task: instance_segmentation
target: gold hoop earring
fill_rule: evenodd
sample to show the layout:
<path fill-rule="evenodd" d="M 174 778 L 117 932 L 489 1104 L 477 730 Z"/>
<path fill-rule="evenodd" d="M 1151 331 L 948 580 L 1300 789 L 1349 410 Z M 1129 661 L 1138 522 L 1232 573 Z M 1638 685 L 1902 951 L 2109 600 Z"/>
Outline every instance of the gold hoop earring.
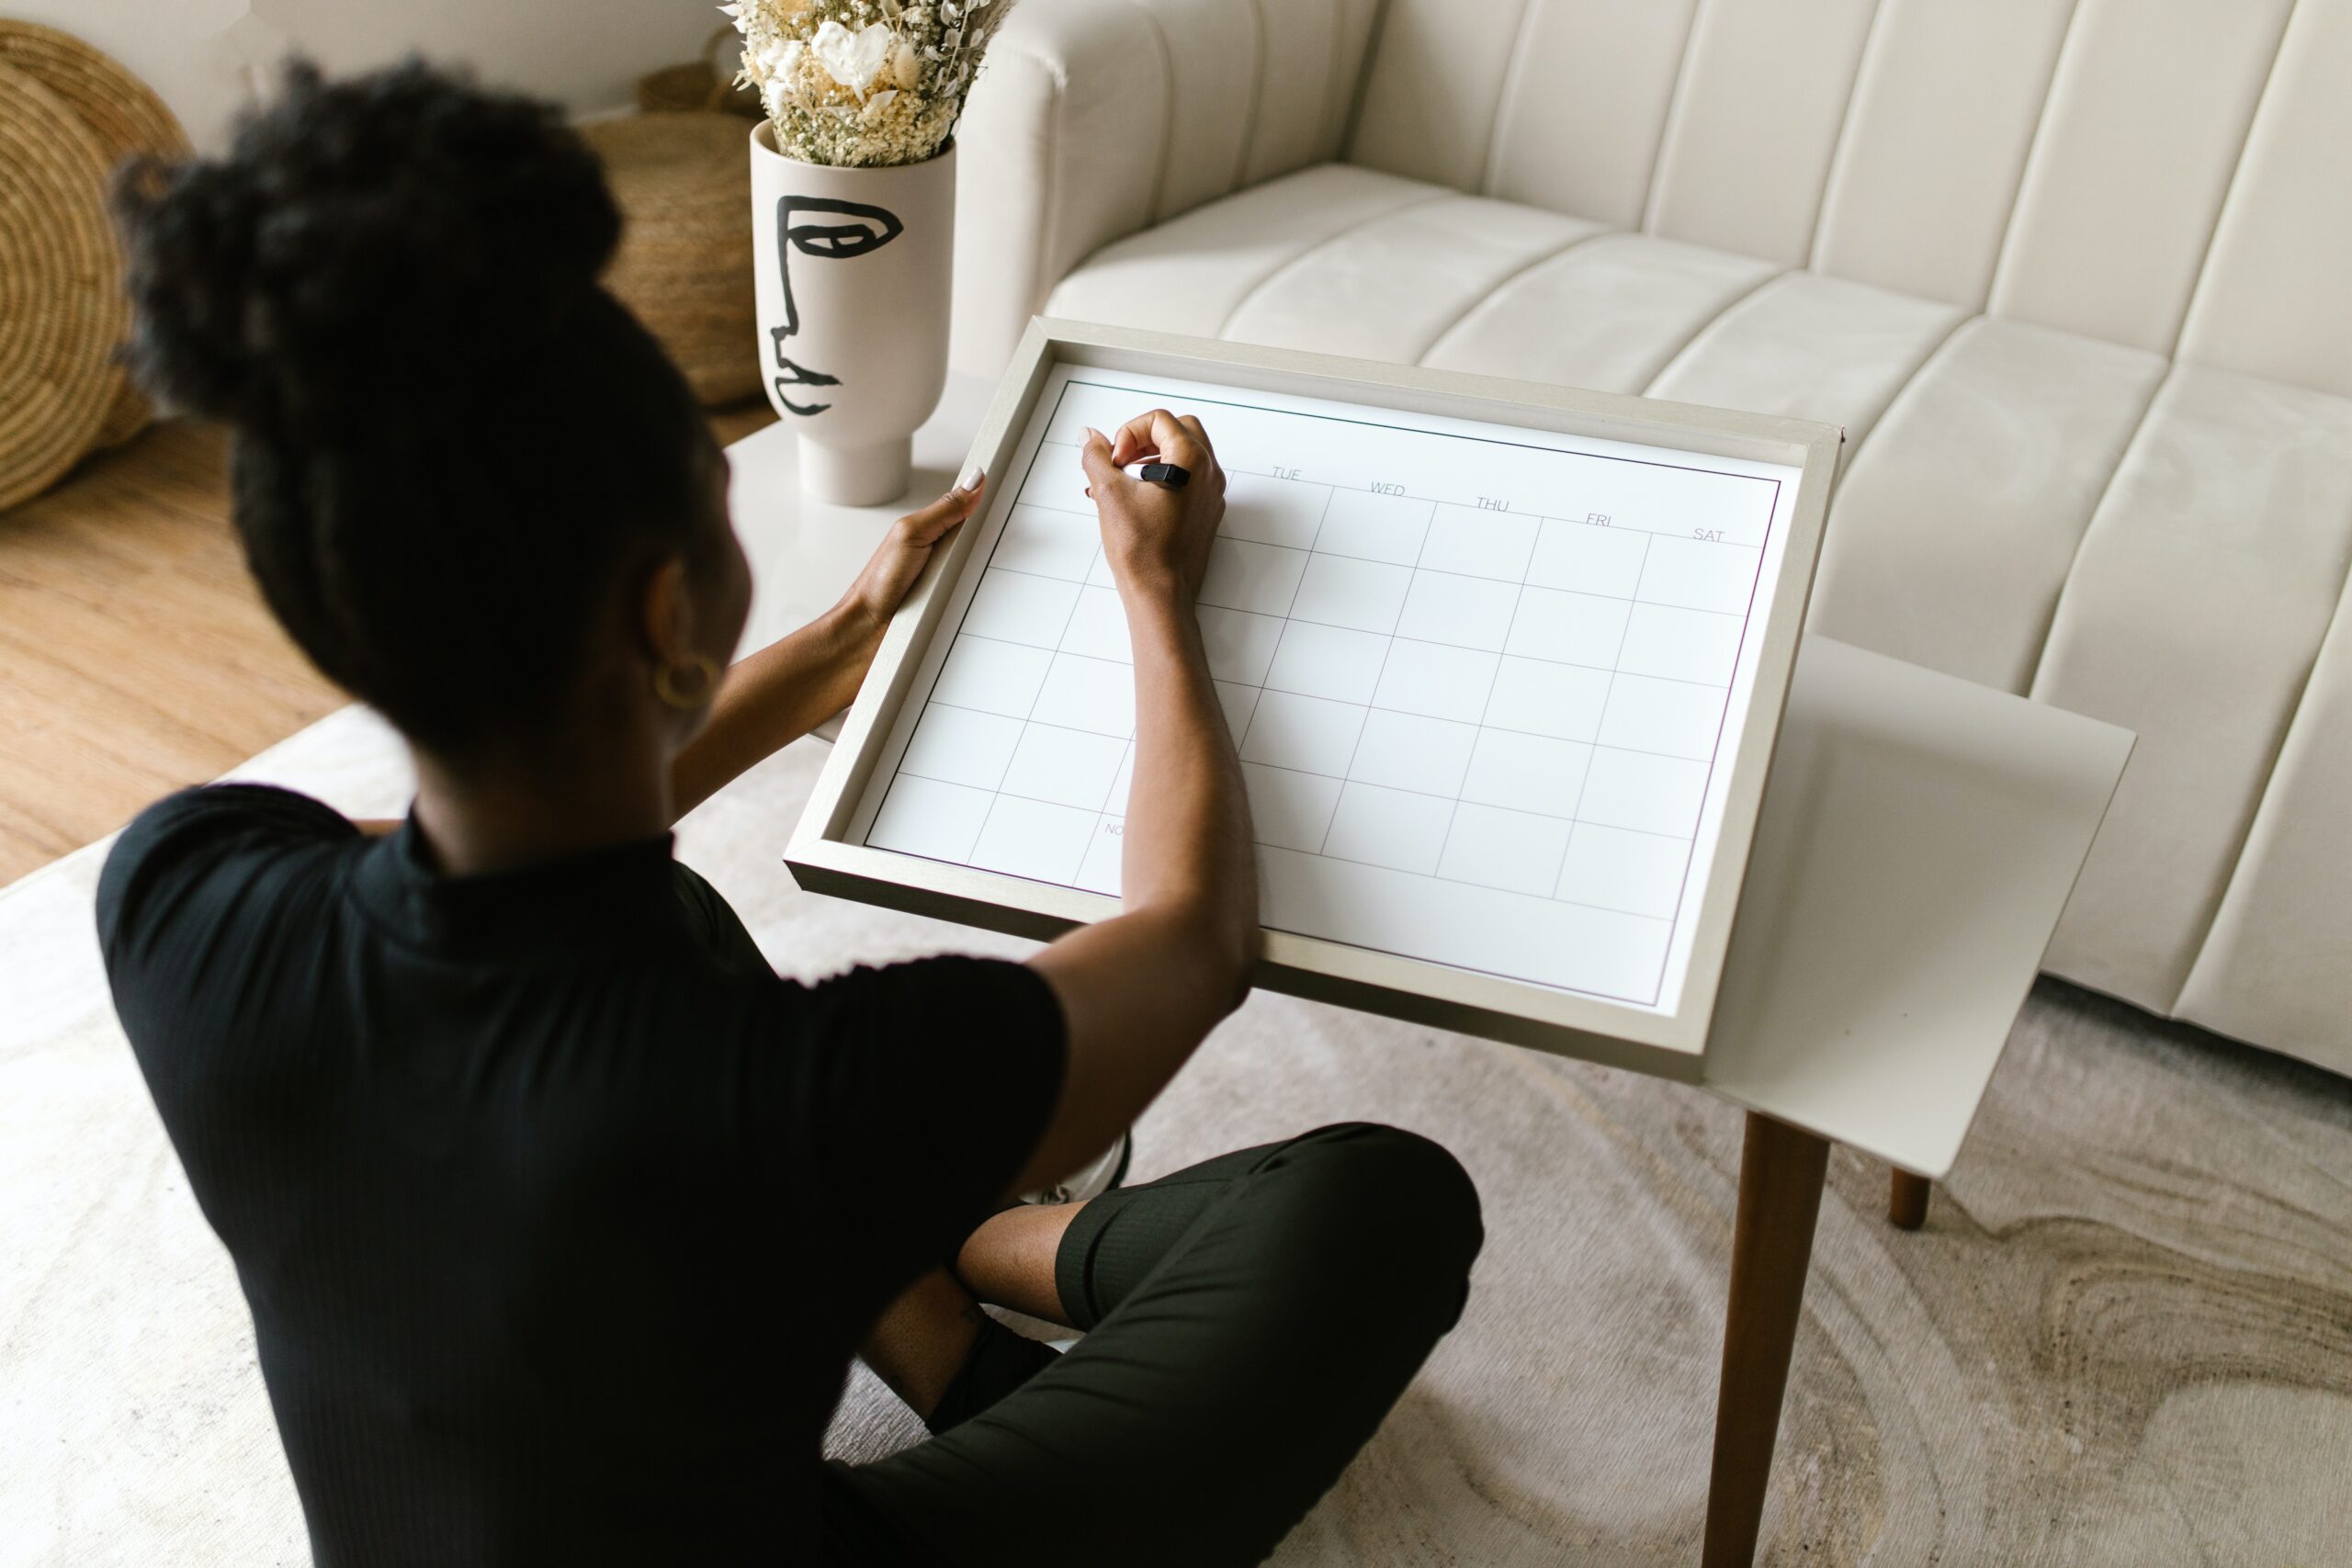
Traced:
<path fill-rule="evenodd" d="M 717 660 L 709 656 L 696 654 L 684 667 L 656 666 L 653 676 L 653 686 L 658 698 L 668 706 L 682 711 L 691 711 L 707 704 L 714 694 L 720 672 Z M 692 672 L 694 684 L 692 691 L 680 689 L 680 668 Z"/>

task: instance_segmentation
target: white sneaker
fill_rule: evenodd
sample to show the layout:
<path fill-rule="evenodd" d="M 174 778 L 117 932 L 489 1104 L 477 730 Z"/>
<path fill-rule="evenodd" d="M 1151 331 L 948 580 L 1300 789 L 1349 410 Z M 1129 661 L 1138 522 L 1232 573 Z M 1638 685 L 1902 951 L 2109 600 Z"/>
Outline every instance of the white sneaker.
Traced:
<path fill-rule="evenodd" d="M 1034 1204 L 1055 1205 L 1085 1201 L 1122 1184 L 1127 1173 L 1133 1151 L 1132 1131 L 1123 1133 L 1111 1148 L 1074 1174 L 1041 1190 L 1021 1195 L 1021 1201 Z"/>

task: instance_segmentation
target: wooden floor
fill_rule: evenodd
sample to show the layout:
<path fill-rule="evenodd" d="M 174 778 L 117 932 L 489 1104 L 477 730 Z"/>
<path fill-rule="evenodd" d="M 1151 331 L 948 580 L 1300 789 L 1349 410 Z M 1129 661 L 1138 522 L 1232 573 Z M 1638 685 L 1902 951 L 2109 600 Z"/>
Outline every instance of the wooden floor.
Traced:
<path fill-rule="evenodd" d="M 0 516 L 0 886 L 114 829 L 159 795 L 219 774 L 345 703 L 276 626 L 247 575 L 227 511 L 224 436 L 215 428 L 168 421 L 122 447 L 93 457 L 52 491 Z M 764 403 L 713 413 L 713 429 L 729 442 L 774 422 Z"/>

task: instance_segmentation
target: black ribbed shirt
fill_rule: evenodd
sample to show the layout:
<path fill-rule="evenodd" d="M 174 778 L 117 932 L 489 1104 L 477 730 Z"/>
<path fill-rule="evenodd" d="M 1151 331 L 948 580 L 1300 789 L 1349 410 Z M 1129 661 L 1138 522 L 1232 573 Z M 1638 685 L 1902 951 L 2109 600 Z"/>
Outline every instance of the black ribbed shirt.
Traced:
<path fill-rule="evenodd" d="M 228 784 L 178 794 L 144 812 L 109 854 L 96 900 L 99 934 L 119 1013 L 199 1203 L 232 1258 L 252 1312 L 263 1371 L 320 1565 L 734 1562 L 798 1561 L 813 1542 L 820 1436 L 854 1347 L 884 1305 L 984 1217 L 1035 1145 L 1060 1087 L 1065 1036 L 1056 999 L 1035 972 L 1012 963 L 942 957 L 799 985 L 778 978 L 716 890 L 673 860 L 667 837 L 513 874 L 455 880 L 435 874 L 416 827 L 371 840 L 323 804 L 278 789 Z"/>

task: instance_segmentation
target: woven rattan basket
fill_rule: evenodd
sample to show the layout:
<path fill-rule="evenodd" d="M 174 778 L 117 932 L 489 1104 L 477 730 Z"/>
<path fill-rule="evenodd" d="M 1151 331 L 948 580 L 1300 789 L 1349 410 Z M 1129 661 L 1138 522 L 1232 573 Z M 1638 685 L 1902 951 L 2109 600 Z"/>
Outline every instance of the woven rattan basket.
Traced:
<path fill-rule="evenodd" d="M 763 112 L 757 90 L 733 83 L 741 63 L 741 39 L 732 25 L 723 25 L 708 36 L 702 59 L 656 71 L 639 78 L 635 91 L 639 108 L 646 112 L 722 111 L 757 119 Z"/>
<path fill-rule="evenodd" d="M 104 202 L 108 163 L 96 137 L 63 100 L 24 72 L 0 64 L 0 511 L 13 506 L 47 487 L 80 459 L 104 425 L 120 382 L 114 354 L 125 330 L 126 314 Z"/>
<path fill-rule="evenodd" d="M 70 108 L 93 135 L 107 169 L 141 153 L 171 158 L 185 155 L 190 145 L 177 120 L 153 90 L 112 58 L 59 30 L 32 23 L 0 19 L 0 64 L 35 81 Z M 118 367 L 111 369 L 107 413 L 91 444 L 97 448 L 117 445 L 142 430 L 153 416 L 150 403 Z"/>
<path fill-rule="evenodd" d="M 588 123 L 580 130 L 603 161 L 627 222 L 620 250 L 605 281 L 662 343 L 704 404 L 717 405 L 746 399 L 760 389 L 749 198 L 748 132 L 743 119 L 723 113 L 666 113 L 631 116 Z"/>

